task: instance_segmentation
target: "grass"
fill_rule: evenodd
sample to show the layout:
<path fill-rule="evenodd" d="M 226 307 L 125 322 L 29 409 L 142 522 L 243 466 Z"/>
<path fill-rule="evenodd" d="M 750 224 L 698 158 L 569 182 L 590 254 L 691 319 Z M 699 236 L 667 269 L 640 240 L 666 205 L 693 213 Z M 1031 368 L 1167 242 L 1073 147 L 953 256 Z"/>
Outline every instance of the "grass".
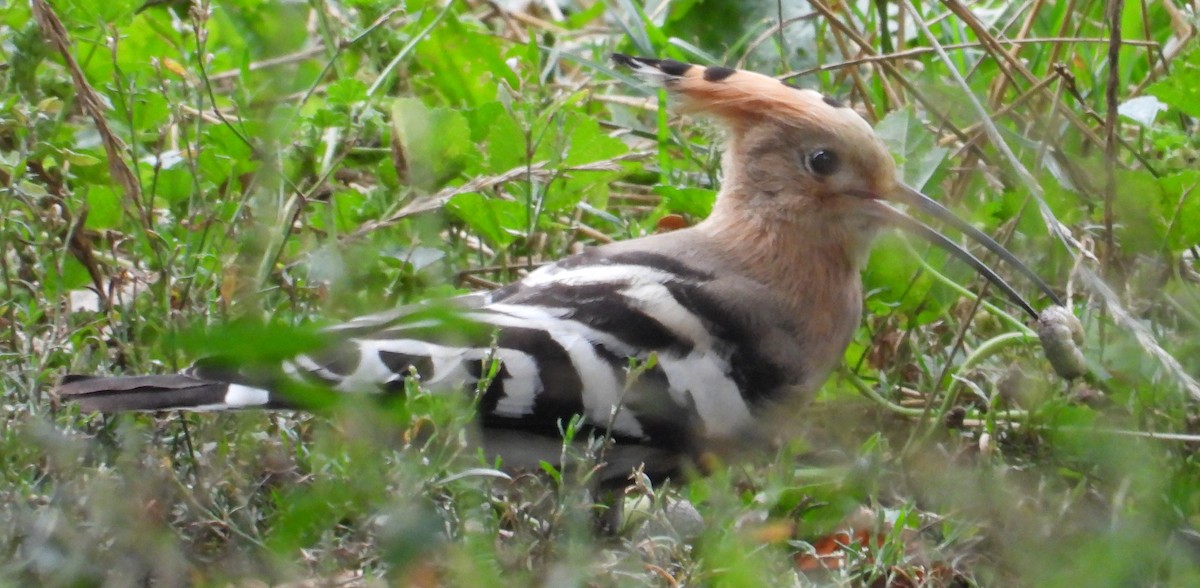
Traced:
<path fill-rule="evenodd" d="M 1200 511 L 1197 252 L 1200 61 L 1194 7 L 1180 2 L 975 3 L 599 2 L 534 3 L 530 11 L 480 1 L 257 3 L 248 0 L 187 4 L 54 2 L 61 32 L 39 26 L 32 5 L 13 4 L 0 17 L 0 472 L 0 583 L 8 585 L 218 585 L 312 581 L 414 585 L 1195 585 Z M 163 373 L 218 350 L 265 360 L 292 352 L 321 325 L 401 304 L 507 283 L 529 268 L 596 243 L 637 236 L 706 215 L 719 180 L 719 135 L 702 121 L 678 120 L 606 60 L 612 50 L 704 63 L 738 64 L 845 98 L 874 122 L 901 163 L 905 178 L 1006 244 L 1062 292 L 1083 324 L 1090 375 L 1069 384 L 1056 376 L 1015 309 L 985 292 L 969 270 L 920 244 L 882 238 L 865 275 L 867 313 L 842 369 L 800 415 L 783 448 L 660 487 L 637 481 L 629 492 L 630 526 L 611 539 L 591 533 L 594 505 L 577 474 L 503 478 L 469 443 L 470 402 L 412 391 L 395 407 L 354 400 L 317 416 L 285 413 L 86 416 L 47 394 L 62 373 Z M 836 569 L 811 555 L 842 556 Z"/>

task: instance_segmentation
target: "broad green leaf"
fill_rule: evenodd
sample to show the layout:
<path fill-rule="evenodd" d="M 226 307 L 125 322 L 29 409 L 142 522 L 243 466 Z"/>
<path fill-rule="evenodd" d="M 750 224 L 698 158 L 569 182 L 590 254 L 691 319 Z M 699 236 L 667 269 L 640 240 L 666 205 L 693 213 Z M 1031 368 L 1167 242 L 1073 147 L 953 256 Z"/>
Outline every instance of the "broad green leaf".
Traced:
<path fill-rule="evenodd" d="M 709 189 L 690 187 L 679 187 L 664 185 L 654 186 L 653 192 L 663 197 L 663 204 L 668 211 L 687 215 L 697 218 L 704 218 L 708 216 L 716 199 L 716 191 Z"/>
<path fill-rule="evenodd" d="M 609 183 L 614 179 L 615 174 L 611 172 L 572 172 L 569 176 L 554 184 L 544 193 L 543 210 L 551 212 L 557 212 L 573 208 L 583 201 L 598 203 L 602 205 L 606 202 L 609 194 Z"/>
<path fill-rule="evenodd" d="M 85 225 L 87 229 L 98 230 L 117 228 L 123 219 L 123 210 L 121 206 L 121 196 L 111 186 L 101 185 L 93 185 L 87 191 L 86 198 L 88 209 L 88 215 Z"/>
<path fill-rule="evenodd" d="M 610 159 L 629 152 L 626 144 L 620 140 L 609 136 L 606 132 L 601 129 L 597 119 L 581 115 L 573 118 L 575 124 L 569 139 L 569 150 L 564 161 L 565 165 L 577 165 Z"/>
<path fill-rule="evenodd" d="M 492 173 L 501 173 L 529 163 L 529 157 L 526 152 L 526 139 L 517 121 L 506 112 L 495 120 L 487 137 L 487 162 Z"/>
<path fill-rule="evenodd" d="M 338 232 L 343 233 L 349 232 L 362 222 L 362 211 L 366 196 L 355 190 L 339 190 L 331 196 L 331 202 L 333 209 L 334 218 Z"/>
<path fill-rule="evenodd" d="M 1165 203 L 1170 230 L 1167 236 L 1169 251 L 1179 251 L 1200 244 L 1200 171 L 1192 169 L 1166 176 L 1159 180 L 1166 199 Z"/>
<path fill-rule="evenodd" d="M 179 166 L 168 169 L 161 169 L 154 178 L 154 170 L 148 166 L 142 167 L 143 186 L 147 186 L 153 197 L 163 200 L 168 205 L 184 202 L 194 193 L 196 187 L 190 169 L 186 166 Z M 237 184 L 231 187 L 240 189 L 240 183 L 236 179 L 232 180 Z M 201 175 L 210 181 L 215 178 L 202 173 Z M 226 175 L 222 173 L 218 178 L 225 179 Z"/>
<path fill-rule="evenodd" d="M 580 28 L 603 15 L 607 6 L 604 2 L 597 2 L 587 9 L 570 14 L 566 19 L 565 26 L 569 29 L 575 30 Z"/>
<path fill-rule="evenodd" d="M 310 121 L 313 126 L 319 128 L 333 128 L 348 127 L 352 121 L 349 114 L 341 109 L 333 108 L 319 108 L 313 115 Z"/>
<path fill-rule="evenodd" d="M 607 135 L 594 119 L 581 116 L 569 116 L 568 121 L 570 132 L 566 137 L 553 135 L 559 128 L 560 123 L 555 120 L 550 121 L 544 131 L 546 136 L 538 146 L 534 155 L 534 160 L 547 162 L 552 166 L 576 166 L 609 160 L 628 151 L 624 143 Z M 538 187 L 541 200 L 540 207 L 542 211 L 555 212 L 570 209 L 582 201 L 602 201 L 607 198 L 608 184 L 614 177 L 613 172 L 593 171 L 567 171 L 561 179 L 546 188 Z M 525 161 L 523 157 L 518 164 Z"/>
<path fill-rule="evenodd" d="M 203 137 L 203 148 L 198 158 L 198 166 L 201 174 L 216 185 L 222 183 L 232 178 L 256 170 L 259 162 L 253 157 L 253 151 L 235 132 L 225 125 L 214 125 L 206 128 Z"/>
<path fill-rule="evenodd" d="M 891 113 L 876 125 L 876 132 L 888 147 L 898 158 L 898 168 L 904 181 L 913 188 L 921 189 L 928 183 L 948 154 L 948 150 L 934 144 L 935 136 L 923 127 L 919 119 L 915 116 L 913 108 L 910 106 Z"/>
<path fill-rule="evenodd" d="M 470 141 L 477 143 L 483 142 L 489 134 L 492 126 L 499 118 L 508 114 L 505 104 L 498 101 L 491 101 L 463 111 L 464 115 L 468 121 L 471 132 Z"/>
<path fill-rule="evenodd" d="M 493 101 L 471 110 L 466 115 L 470 123 L 473 143 L 483 143 L 486 159 L 485 164 L 477 170 L 482 173 L 499 174 L 527 163 L 526 148 L 526 137 L 519 122 L 509 110 L 499 101 Z"/>
<path fill-rule="evenodd" d="M 1200 242 L 1200 228 L 1194 220 L 1200 213 L 1200 172 L 1189 170 L 1157 179 L 1145 171 L 1121 172 L 1113 210 L 1120 222 L 1116 229 L 1122 246 L 1128 253 L 1139 252 L 1179 251 Z"/>
<path fill-rule="evenodd" d="M 326 97 L 331 105 L 348 106 L 363 101 L 367 98 L 367 85 L 356 79 L 343 79 L 329 85 L 326 91 Z"/>
<path fill-rule="evenodd" d="M 392 129 L 403 147 L 409 184 L 425 191 L 435 190 L 462 170 L 467 155 L 476 153 L 475 147 L 470 140 L 470 129 L 464 116 L 457 111 L 447 108 L 428 108 L 418 100 L 403 98 L 395 102 L 392 109 Z"/>
<path fill-rule="evenodd" d="M 69 291 L 85 287 L 92 283 L 88 270 L 72 256 L 64 254 L 61 273 L 54 265 L 48 265 L 45 285 L 50 296 L 56 297 Z"/>
<path fill-rule="evenodd" d="M 446 205 L 446 209 L 495 246 L 506 247 L 514 241 L 517 235 L 524 231 L 528 224 L 527 206 L 521 202 L 492 199 L 478 193 L 466 193 L 454 196 Z"/>
<path fill-rule="evenodd" d="M 1193 48 L 1184 56 L 1172 61 L 1170 75 L 1147 88 L 1146 93 L 1155 96 L 1165 103 L 1192 117 L 1200 117 L 1200 44 L 1194 44 Z"/>
<path fill-rule="evenodd" d="M 494 33 L 467 19 L 456 19 L 452 17 L 447 19 L 417 46 L 416 58 L 422 69 L 429 74 L 414 82 L 442 97 L 446 103 L 459 106 L 474 106 L 495 100 L 498 84 L 503 81 L 513 88 L 521 86 L 516 74 L 505 62 L 503 52 L 505 44 Z"/>

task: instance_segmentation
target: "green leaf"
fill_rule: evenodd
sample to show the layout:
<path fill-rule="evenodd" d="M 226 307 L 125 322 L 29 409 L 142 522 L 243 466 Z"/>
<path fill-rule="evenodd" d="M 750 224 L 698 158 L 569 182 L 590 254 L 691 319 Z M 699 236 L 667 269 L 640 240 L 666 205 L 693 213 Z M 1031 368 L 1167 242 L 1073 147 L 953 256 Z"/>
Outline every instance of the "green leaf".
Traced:
<path fill-rule="evenodd" d="M 597 119 L 581 115 L 574 118 L 575 124 L 570 136 L 568 152 L 564 161 L 565 165 L 578 165 L 611 159 L 624 154 L 628 152 L 628 146 L 620 140 L 612 137 L 602 130 Z"/>
<path fill-rule="evenodd" d="M 433 31 L 428 38 L 417 46 L 416 59 L 424 71 L 434 73 L 418 80 L 417 84 L 436 95 L 442 96 L 446 103 L 461 106 L 470 106 L 483 104 L 496 98 L 496 86 L 502 80 L 513 88 L 521 85 L 516 73 L 505 62 L 503 55 L 504 44 L 493 32 L 482 27 L 477 22 L 451 17 Z"/>
<path fill-rule="evenodd" d="M 517 121 L 511 116 L 506 113 L 494 121 L 487 138 L 487 160 L 490 170 L 494 173 L 502 173 L 528 163 L 528 158 L 525 147 L 526 140 L 523 132 Z"/>
<path fill-rule="evenodd" d="M 67 149 L 62 149 L 60 154 L 64 160 L 76 166 L 89 167 L 99 163 L 103 160 L 96 156 L 90 154 L 77 152 Z"/>
<path fill-rule="evenodd" d="M 887 233 L 880 237 L 878 244 L 873 248 L 868 269 L 863 275 L 864 291 L 871 293 L 867 301 L 869 311 L 879 315 L 895 314 L 908 315 L 911 325 L 926 324 L 940 318 L 941 312 L 957 299 L 957 294 L 948 288 L 934 287 L 935 279 L 927 272 L 923 271 L 920 261 L 901 240 L 908 237 L 899 234 Z M 938 271 L 955 279 L 969 280 L 973 272 L 959 264 L 947 262 L 947 255 L 940 249 L 913 239 L 912 245 L 925 262 Z"/>
<path fill-rule="evenodd" d="M 534 157 L 537 161 L 549 161 L 551 165 L 577 166 L 610 160 L 628 152 L 628 148 L 623 142 L 608 135 L 594 118 L 578 115 L 567 116 L 568 123 L 572 124 L 569 135 L 558 140 L 543 140 Z M 613 172 L 577 171 L 569 173 L 560 181 L 543 191 L 541 209 L 548 212 L 556 212 L 572 208 L 582 201 L 603 201 L 607 199 L 609 182 L 615 177 Z M 560 162 L 555 160 L 565 149 L 565 156 Z M 556 122 L 550 121 L 550 133 L 554 130 Z"/>
<path fill-rule="evenodd" d="M 1146 93 L 1155 96 L 1165 103 L 1192 117 L 1200 117 L 1200 45 L 1195 45 L 1187 54 L 1172 61 L 1170 75 L 1147 88 Z"/>
<path fill-rule="evenodd" d="M 331 199 L 336 229 L 341 233 L 348 233 L 357 226 L 363 219 L 363 206 L 366 200 L 366 196 L 356 190 L 339 190 L 332 195 Z"/>
<path fill-rule="evenodd" d="M 1167 214 L 1170 229 L 1167 236 L 1167 248 L 1172 251 L 1179 251 L 1200 243 L 1200 190 L 1200 171 L 1192 169 L 1169 175 L 1160 179 L 1160 185 L 1166 198 Z"/>
<path fill-rule="evenodd" d="M 898 168 L 905 183 L 919 190 L 928 183 L 948 154 L 948 150 L 934 144 L 935 135 L 927 131 L 915 115 L 912 106 L 894 111 L 877 124 L 875 128 L 876 132 L 892 152 L 898 156 Z"/>
<path fill-rule="evenodd" d="M 321 108 L 312 115 L 310 121 L 313 126 L 319 128 L 336 128 L 349 126 L 351 120 L 349 114 L 339 109 L 331 108 Z"/>
<path fill-rule="evenodd" d="M 415 187 L 427 191 L 435 190 L 462 170 L 468 155 L 475 154 L 476 150 L 470 139 L 470 129 L 465 117 L 457 111 L 447 108 L 427 108 L 420 100 L 404 98 L 396 101 L 392 109 L 392 129 L 402 145 L 407 165 L 408 182 Z"/>
<path fill-rule="evenodd" d="M 123 211 L 121 205 L 121 196 L 111 186 L 101 185 L 92 185 L 87 191 L 86 198 L 88 209 L 88 214 L 85 224 L 86 228 L 94 230 L 103 230 L 117 227 L 123 219 Z"/>
<path fill-rule="evenodd" d="M 47 268 L 47 275 L 44 282 L 49 293 L 53 296 L 57 296 L 69 291 L 85 287 L 91 283 L 90 275 L 86 267 L 73 257 L 68 256 L 63 259 L 61 272 L 51 264 Z"/>
<path fill-rule="evenodd" d="M 1187 170 L 1157 179 L 1146 171 L 1121 172 L 1114 202 L 1115 216 L 1121 221 L 1116 230 L 1122 246 L 1129 252 L 1179 251 L 1200 242 L 1200 229 L 1194 221 L 1200 214 L 1200 171 Z"/>
<path fill-rule="evenodd" d="M 467 193 L 454 196 L 446 205 L 446 209 L 493 245 L 503 248 L 511 244 L 519 234 L 523 232 L 528 222 L 527 207 L 521 202 L 490 199 L 479 193 Z"/>
<path fill-rule="evenodd" d="M 153 188 L 153 196 L 164 201 L 168 204 L 174 204 L 185 202 L 194 193 L 196 188 L 191 171 L 187 166 L 180 166 L 172 168 L 160 170 L 153 182 L 144 179 L 142 184 Z M 142 168 L 144 177 L 153 178 L 153 169 L 148 166 Z M 222 172 L 219 178 L 226 178 L 226 174 Z M 212 176 L 207 176 L 207 180 L 212 180 Z M 213 165 L 217 162 L 214 158 Z M 207 175 L 202 173 L 202 178 Z"/>
<path fill-rule="evenodd" d="M 709 189 L 690 187 L 677 187 L 665 185 L 658 185 L 653 188 L 653 192 L 663 197 L 663 204 L 668 211 L 691 216 L 695 218 L 706 218 L 711 211 L 716 198 L 716 191 Z"/>
<path fill-rule="evenodd" d="M 251 172 L 258 167 L 258 161 L 254 158 L 252 149 L 235 132 L 225 125 L 208 126 L 203 135 L 202 140 L 203 149 L 197 160 L 200 173 L 215 184 L 220 184 L 231 178 Z"/>
<path fill-rule="evenodd" d="M 199 327 L 184 331 L 175 336 L 177 345 L 194 357 L 219 357 L 236 358 L 238 365 L 250 366 L 257 365 L 272 365 L 300 354 L 313 351 L 328 343 L 328 339 L 312 327 L 297 327 L 277 323 L 269 324 L 246 320 L 226 323 L 207 328 Z"/>
<path fill-rule="evenodd" d="M 608 5 L 602 2 L 598 2 L 585 10 L 575 12 L 569 15 L 566 20 L 565 25 L 568 29 L 575 30 L 580 28 L 603 15 Z"/>
<path fill-rule="evenodd" d="M 343 79 L 329 85 L 326 91 L 326 96 L 330 104 L 343 106 L 347 106 L 364 101 L 367 97 L 367 85 L 356 79 Z"/>

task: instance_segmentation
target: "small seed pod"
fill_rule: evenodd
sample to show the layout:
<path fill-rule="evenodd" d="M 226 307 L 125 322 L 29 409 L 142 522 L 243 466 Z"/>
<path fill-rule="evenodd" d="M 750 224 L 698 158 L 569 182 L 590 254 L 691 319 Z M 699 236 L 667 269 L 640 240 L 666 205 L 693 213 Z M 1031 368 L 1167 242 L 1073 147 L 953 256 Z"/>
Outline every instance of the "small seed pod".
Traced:
<path fill-rule="evenodd" d="M 1067 308 L 1055 305 L 1047 308 L 1038 316 L 1037 331 L 1047 358 L 1058 374 L 1065 379 L 1072 379 L 1085 375 L 1088 370 L 1085 358 L 1079 346 L 1083 343 L 1084 335 L 1081 323 Z"/>

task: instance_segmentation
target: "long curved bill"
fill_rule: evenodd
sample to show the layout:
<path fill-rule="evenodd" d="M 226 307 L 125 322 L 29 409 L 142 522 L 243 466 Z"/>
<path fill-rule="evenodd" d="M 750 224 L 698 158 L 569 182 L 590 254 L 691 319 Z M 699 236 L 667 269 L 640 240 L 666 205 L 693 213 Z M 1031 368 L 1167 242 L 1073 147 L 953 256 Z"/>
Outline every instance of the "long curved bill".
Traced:
<path fill-rule="evenodd" d="M 1061 300 L 1038 275 L 997 242 L 922 193 L 905 185 L 901 185 L 889 195 L 889 199 L 909 205 L 943 221 L 979 243 L 1027 277 L 1056 305 L 1062 306 Z M 900 228 L 917 235 L 944 249 L 973 268 L 999 289 L 1033 318 L 1038 319 L 1039 313 L 1023 297 L 992 269 L 969 252 L 928 225 L 900 211 L 885 204 L 886 216 Z"/>

